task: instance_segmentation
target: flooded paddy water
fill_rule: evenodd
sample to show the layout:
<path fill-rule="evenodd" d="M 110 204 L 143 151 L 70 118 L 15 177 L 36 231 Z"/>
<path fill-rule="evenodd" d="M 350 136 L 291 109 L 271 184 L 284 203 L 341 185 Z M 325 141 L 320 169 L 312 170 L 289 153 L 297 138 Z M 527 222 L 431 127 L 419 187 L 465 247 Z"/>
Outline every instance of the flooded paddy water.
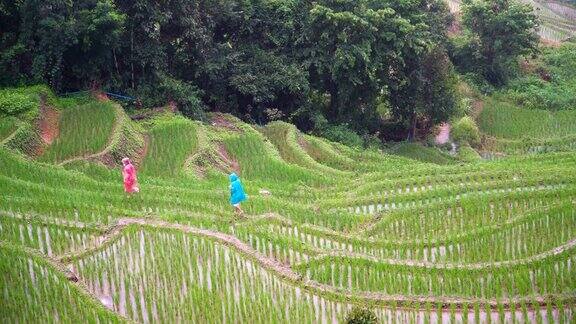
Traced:
<path fill-rule="evenodd" d="M 285 280 L 277 273 L 271 272 L 253 259 L 210 238 L 171 230 L 139 229 L 130 228 L 122 237 L 101 250 L 74 261 L 72 266 L 94 295 L 99 296 L 105 306 L 127 317 L 143 323 L 174 321 L 205 318 L 224 323 L 244 322 L 248 320 L 260 323 L 283 322 L 340 323 L 355 304 L 308 289 L 309 285 L 323 287 L 313 283 L 302 286 Z M 375 313 L 383 322 L 448 323 L 465 323 L 464 319 L 510 323 L 535 319 L 572 319 L 572 309 L 552 310 L 539 306 L 535 308 L 528 302 L 523 310 L 487 310 L 483 308 L 474 308 L 448 310 L 431 303 L 430 310 L 397 306 L 393 303 L 374 307 Z M 321 282 L 328 278 L 329 291 L 354 291 L 362 281 L 368 279 L 371 286 L 385 277 L 385 273 L 376 276 L 375 282 L 369 279 L 375 274 L 372 270 L 363 275 L 352 265 L 343 267 L 340 261 L 339 266 L 331 265 L 323 268 L 330 270 L 328 275 L 315 278 Z M 377 287 L 380 293 L 386 292 L 386 287 Z M 568 267 L 575 261 L 569 258 Z M 312 277 L 309 270 L 305 277 Z M 412 294 L 419 295 L 414 291 L 408 291 Z M 206 304 L 211 308 L 207 313 Z M 391 297 L 398 292 L 391 292 Z"/>

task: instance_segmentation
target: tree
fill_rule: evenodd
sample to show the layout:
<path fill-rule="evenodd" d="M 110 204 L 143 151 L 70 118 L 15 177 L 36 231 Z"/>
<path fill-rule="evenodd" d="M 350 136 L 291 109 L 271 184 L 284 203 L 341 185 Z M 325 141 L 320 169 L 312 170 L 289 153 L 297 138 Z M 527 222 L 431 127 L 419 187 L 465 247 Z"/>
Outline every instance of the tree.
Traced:
<path fill-rule="evenodd" d="M 366 129 L 374 131 L 379 127 L 377 107 L 382 102 L 388 102 L 395 118 L 414 130 L 416 121 L 420 117 L 431 121 L 446 120 L 455 109 L 454 78 L 452 67 L 442 48 L 447 41 L 446 30 L 453 19 L 446 5 L 438 0 L 404 1 L 345 0 L 341 1 L 320 1 L 312 6 L 303 38 L 307 45 L 304 52 L 305 62 L 309 68 L 312 87 L 330 95 L 330 105 L 326 115 L 332 123 L 349 123 L 359 130 Z"/>
<path fill-rule="evenodd" d="M 298 15 L 302 14 L 302 8 L 298 6 L 299 1 L 266 1 L 254 0 L 237 3 L 235 7 L 226 11 L 226 18 L 220 18 L 213 28 L 213 42 L 207 51 L 201 55 L 198 77 L 198 82 L 205 91 L 211 95 L 205 99 L 220 111 L 236 112 L 244 116 L 248 115 L 255 120 L 266 121 L 265 111 L 271 109 L 280 109 L 284 116 L 288 116 L 306 101 L 309 89 L 308 74 L 294 53 L 294 43 L 299 31 Z"/>
<path fill-rule="evenodd" d="M 517 65 L 516 61 L 519 56 L 536 52 L 539 38 L 535 30 L 538 26 L 538 20 L 530 5 L 508 0 L 472 0 L 464 3 L 463 8 L 463 24 L 468 31 L 467 41 L 462 52 L 465 56 L 460 56 L 456 53 L 456 62 L 461 63 L 466 60 L 476 57 L 474 66 L 467 65 L 469 70 L 473 69 L 493 85 L 499 86 L 505 84 L 512 69 Z M 458 64 L 464 67 L 465 64 Z"/>
<path fill-rule="evenodd" d="M 81 1 L 75 3 L 73 19 L 75 23 L 76 39 L 73 44 L 64 52 L 64 72 L 66 80 L 66 86 L 73 89 L 79 86 L 86 87 L 96 83 L 105 82 L 116 74 L 117 59 L 114 54 L 119 45 L 124 29 L 125 15 L 118 12 L 113 2 L 109 0 L 99 0 L 97 1 Z"/>
<path fill-rule="evenodd" d="M 327 115 L 331 121 L 339 123 L 351 121 L 353 114 L 375 109 L 375 102 L 383 88 L 399 86 L 404 81 L 401 72 L 404 55 L 414 55 L 424 47 L 425 40 L 424 35 L 425 25 L 413 23 L 384 2 L 361 0 L 336 1 L 328 0 L 313 4 L 301 42 L 305 42 L 304 57 L 305 63 L 309 68 L 312 83 L 314 87 L 330 94 L 330 109 Z"/>
<path fill-rule="evenodd" d="M 23 0 L 7 5 L 2 4 L 1 15 L 13 22 L 19 22 L 15 26 L 7 27 L 8 33 L 2 38 L 0 47 L 1 55 L 0 63 L 3 67 L 12 64 L 8 71 L 31 83 L 48 82 L 55 90 L 61 90 L 63 81 L 74 87 L 82 87 L 111 70 L 112 62 L 111 52 L 117 45 L 120 37 L 124 16 L 117 12 L 112 0 L 84 0 L 80 1 L 38 0 Z"/>
<path fill-rule="evenodd" d="M 127 93 L 139 98 L 147 106 L 164 105 L 171 99 L 188 116 L 198 117 L 205 108 L 234 113 L 250 121 L 264 122 L 279 118 L 294 121 L 309 130 L 321 128 L 337 134 L 371 135 L 382 130 L 383 116 L 389 116 L 389 110 L 408 129 L 416 119 L 437 120 L 450 112 L 449 67 L 438 54 L 431 55 L 431 48 L 442 48 L 447 41 L 446 28 L 452 19 L 443 0 L 205 0 L 20 0 L 16 1 L 0 0 L 0 66 L 6 73 L 0 74 L 0 85 L 15 85 L 25 82 L 50 84 L 55 90 L 85 89 L 92 86 Z M 382 107 L 390 107 L 384 115 Z"/>
<path fill-rule="evenodd" d="M 21 24 L 21 20 L 18 1 L 10 0 L 0 0 L 0 32 L 0 72 L 0 85 L 17 85 L 23 83 L 26 78 L 22 75 L 21 71 L 25 69 L 24 66 L 28 64 L 30 58 L 27 54 L 24 46 L 19 41 L 19 32 Z"/>
<path fill-rule="evenodd" d="M 447 120 L 456 113 L 458 106 L 458 98 L 456 89 L 457 81 L 452 65 L 443 47 L 435 46 L 430 48 L 424 53 L 413 60 L 407 62 L 412 72 L 407 84 L 395 91 L 391 99 L 392 112 L 396 118 L 405 122 L 409 128 L 409 138 L 413 139 L 416 137 L 417 125 L 419 121 L 424 121 L 430 124 L 436 124 Z"/>

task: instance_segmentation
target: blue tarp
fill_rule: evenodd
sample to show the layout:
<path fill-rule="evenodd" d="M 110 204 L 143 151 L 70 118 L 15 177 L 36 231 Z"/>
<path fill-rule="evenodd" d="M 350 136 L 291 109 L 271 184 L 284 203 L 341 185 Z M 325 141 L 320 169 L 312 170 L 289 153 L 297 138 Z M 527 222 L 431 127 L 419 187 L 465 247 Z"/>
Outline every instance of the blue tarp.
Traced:
<path fill-rule="evenodd" d="M 107 96 L 112 97 L 123 100 L 127 100 L 134 101 L 137 99 L 129 96 L 128 96 L 117 94 L 112 93 L 108 92 L 104 92 Z"/>
<path fill-rule="evenodd" d="M 136 98 L 124 95 L 108 92 L 104 92 L 108 97 L 112 97 L 116 99 L 134 101 L 136 101 Z M 79 91 L 71 92 L 60 94 L 60 96 L 72 96 L 84 94 L 90 92 L 87 90 L 83 90 L 85 91 Z"/>

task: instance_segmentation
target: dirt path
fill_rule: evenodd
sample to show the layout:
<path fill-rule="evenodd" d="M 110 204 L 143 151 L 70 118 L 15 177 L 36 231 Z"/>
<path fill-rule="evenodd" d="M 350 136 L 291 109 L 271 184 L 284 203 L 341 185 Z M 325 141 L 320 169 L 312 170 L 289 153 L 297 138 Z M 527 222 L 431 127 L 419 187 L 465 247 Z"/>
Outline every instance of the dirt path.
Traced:
<path fill-rule="evenodd" d="M 39 128 L 41 137 L 45 144 L 50 145 L 59 134 L 59 122 L 60 112 L 48 105 L 42 100 L 40 107 L 40 113 Z"/>
<path fill-rule="evenodd" d="M 228 120 L 224 114 L 219 113 L 215 113 L 211 120 L 211 124 L 216 127 L 221 128 L 227 129 L 232 131 L 239 132 L 241 131 L 234 123 Z"/>
<path fill-rule="evenodd" d="M 137 167 L 141 167 L 148 152 L 150 143 L 150 137 L 147 133 L 143 135 L 144 139 L 144 144 L 142 148 L 137 152 L 137 156 L 136 157 L 131 159 L 132 163 Z"/>
<path fill-rule="evenodd" d="M 239 162 L 230 155 L 222 141 L 211 137 L 201 126 L 198 130 L 198 149 L 191 155 L 187 159 L 184 164 L 184 168 L 193 172 L 200 178 L 204 178 L 209 169 L 213 169 L 228 174 L 232 172 L 239 174 L 241 169 Z"/>
<path fill-rule="evenodd" d="M 452 305 L 461 310 L 464 306 L 478 302 L 480 307 L 496 309 L 500 305 L 508 309 L 512 306 L 520 308 L 522 303 L 528 303 L 532 305 L 536 303 L 544 307 L 550 298 L 559 298 L 571 302 L 576 300 L 576 296 L 568 295 L 555 295 L 523 297 L 518 297 L 497 300 L 493 299 L 454 297 L 409 296 L 399 295 L 390 295 L 377 292 L 353 292 L 317 282 L 303 277 L 289 266 L 280 262 L 276 259 L 265 256 L 234 236 L 216 231 L 196 228 L 195 227 L 158 220 L 146 219 L 124 218 L 118 221 L 101 241 L 102 243 L 109 242 L 120 235 L 123 228 L 132 225 L 146 226 L 155 228 L 170 229 L 211 238 L 234 249 L 240 253 L 258 262 L 260 266 L 295 285 L 298 285 L 314 294 L 337 298 L 343 298 L 348 301 L 370 303 L 384 306 L 395 302 L 398 306 L 424 307 L 429 303 L 436 304 L 441 303 L 446 309 Z M 565 245 L 534 257 L 535 259 L 557 254 L 576 245 L 576 239 Z M 76 255 L 78 256 L 90 254 L 89 250 Z M 61 261 L 69 261 L 72 257 L 60 258 Z"/>
<path fill-rule="evenodd" d="M 309 144 L 308 143 L 302 134 L 297 134 L 297 141 L 300 146 L 304 151 L 308 152 L 309 148 Z"/>
<path fill-rule="evenodd" d="M 448 143 L 450 137 L 451 125 L 448 123 L 442 123 L 439 128 L 440 132 L 436 135 L 435 139 L 435 143 L 439 145 L 442 145 Z"/>
<path fill-rule="evenodd" d="M 302 267 L 311 262 L 316 261 L 320 261 L 334 257 L 345 257 L 363 260 L 371 262 L 393 265 L 407 266 L 428 269 L 448 269 L 475 270 L 487 268 L 496 268 L 528 264 L 542 260 L 562 253 L 576 247 L 576 238 L 562 245 L 555 248 L 526 258 L 520 259 L 501 261 L 489 262 L 467 263 L 441 262 L 443 263 L 425 261 L 390 259 L 382 259 L 370 255 L 358 253 L 352 253 L 341 250 L 337 250 L 326 253 L 323 253 L 311 258 L 307 261 L 302 262 L 292 266 L 296 268 Z"/>
<path fill-rule="evenodd" d="M 231 157 L 223 143 L 219 143 L 218 146 L 217 151 L 219 156 L 226 165 L 230 170 L 226 170 L 227 172 L 232 171 L 238 174 L 240 174 L 240 170 L 241 170 L 239 162 L 235 159 Z"/>

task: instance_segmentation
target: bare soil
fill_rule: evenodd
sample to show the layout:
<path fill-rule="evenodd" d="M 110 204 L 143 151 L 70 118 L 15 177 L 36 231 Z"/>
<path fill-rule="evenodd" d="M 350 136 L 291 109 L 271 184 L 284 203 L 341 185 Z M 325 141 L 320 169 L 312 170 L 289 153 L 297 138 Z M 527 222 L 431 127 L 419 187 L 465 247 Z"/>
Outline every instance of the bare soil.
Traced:
<path fill-rule="evenodd" d="M 222 128 L 237 132 L 240 132 L 240 129 L 230 121 L 226 118 L 224 114 L 216 113 L 211 120 L 212 125 L 216 127 Z"/>
<path fill-rule="evenodd" d="M 43 101 L 40 106 L 40 116 L 39 125 L 40 133 L 41 137 L 45 144 L 50 145 L 59 134 L 59 118 L 60 114 L 57 110 L 52 107 L 47 105 Z"/>
<path fill-rule="evenodd" d="M 458 12 L 454 12 L 454 19 L 448 28 L 448 35 L 450 36 L 454 36 L 461 35 L 463 30 L 461 20 L 461 14 Z"/>
<path fill-rule="evenodd" d="M 227 151 L 225 146 L 223 144 L 219 144 L 218 147 L 218 153 L 220 158 L 225 162 L 229 169 L 238 174 L 240 174 L 241 169 L 238 161 L 230 156 L 230 155 Z"/>
<path fill-rule="evenodd" d="M 93 91 L 93 95 L 98 101 L 105 102 L 110 100 L 108 96 L 104 93 L 100 91 L 95 91 L 97 90 Z"/>
<path fill-rule="evenodd" d="M 145 134 L 144 137 L 144 144 L 141 149 L 137 152 L 137 156 L 136 156 L 131 159 L 133 163 L 136 167 L 140 167 L 147 154 L 148 148 L 149 148 L 150 140 L 149 136 Z"/>
<path fill-rule="evenodd" d="M 302 135 L 298 134 L 297 137 L 298 144 L 299 144 L 301 148 L 307 151 L 308 147 L 309 149 L 309 145 L 308 143 L 304 138 Z"/>
<path fill-rule="evenodd" d="M 562 42 L 561 41 L 557 41 L 543 38 L 540 38 L 540 41 L 543 45 L 551 47 L 555 47 L 556 48 L 561 46 L 562 44 Z"/>
<path fill-rule="evenodd" d="M 442 123 L 439 128 L 439 132 L 436 136 L 435 139 L 435 143 L 441 145 L 446 144 L 449 140 L 450 136 L 451 126 L 449 123 Z"/>
<path fill-rule="evenodd" d="M 483 101 L 479 99 L 475 99 L 472 104 L 472 116 L 476 119 L 479 117 L 484 107 L 484 103 Z"/>

